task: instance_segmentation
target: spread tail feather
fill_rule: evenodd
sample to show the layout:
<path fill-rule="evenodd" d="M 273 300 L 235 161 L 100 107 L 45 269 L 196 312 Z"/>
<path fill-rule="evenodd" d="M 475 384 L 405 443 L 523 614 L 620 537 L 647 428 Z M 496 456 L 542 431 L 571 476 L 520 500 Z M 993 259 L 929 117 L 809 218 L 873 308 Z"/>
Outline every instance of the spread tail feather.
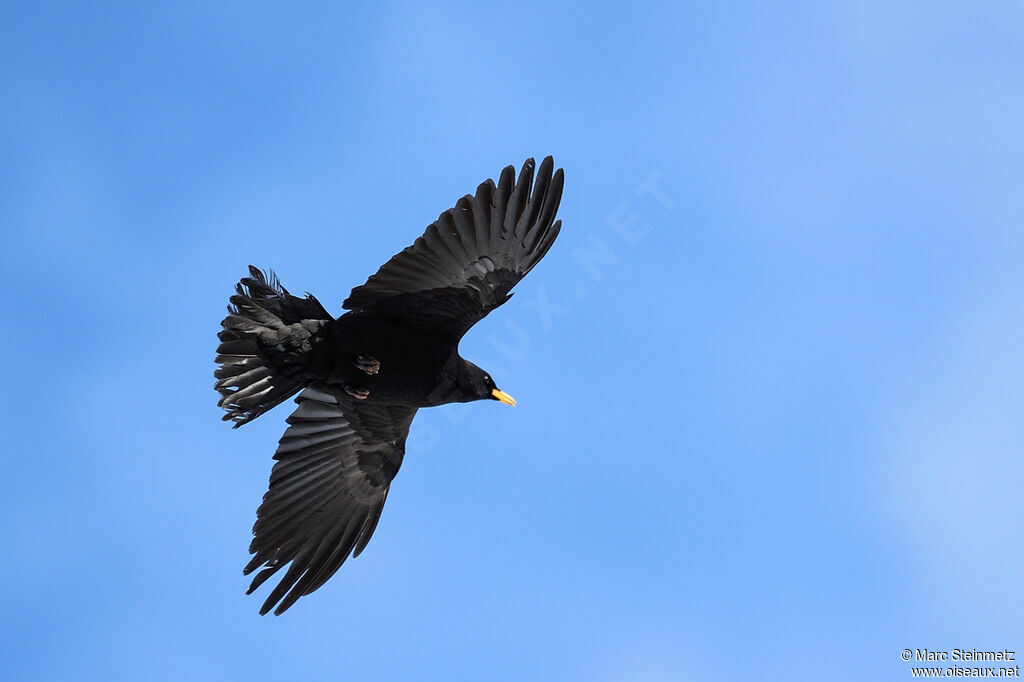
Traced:
<path fill-rule="evenodd" d="M 231 297 L 227 315 L 222 322 L 216 360 L 220 365 L 215 372 L 215 387 L 221 396 L 218 405 L 226 410 L 224 421 L 233 421 L 235 428 L 257 417 L 293 395 L 315 377 L 313 349 L 319 339 L 319 331 L 333 318 L 311 294 L 302 299 L 292 295 L 282 286 L 272 271 L 264 272 L 250 265 L 250 276 L 242 279 L 236 286 L 236 294 Z"/>

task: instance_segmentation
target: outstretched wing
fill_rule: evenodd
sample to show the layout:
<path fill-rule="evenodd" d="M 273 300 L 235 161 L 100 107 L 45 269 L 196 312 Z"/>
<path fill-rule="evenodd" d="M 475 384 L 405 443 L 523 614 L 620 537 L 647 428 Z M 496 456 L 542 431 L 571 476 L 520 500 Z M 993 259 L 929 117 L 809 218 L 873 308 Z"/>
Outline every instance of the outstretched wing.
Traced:
<path fill-rule="evenodd" d="M 268 490 L 259 509 L 250 551 L 254 556 L 243 571 L 246 575 L 263 566 L 250 585 L 249 594 L 289 562 L 289 569 L 260 609 L 263 615 L 276 605 L 275 614 L 283 613 L 301 596 L 313 592 L 334 574 L 350 554 L 356 557 L 365 547 L 376 527 L 391 483 L 403 460 L 406 436 L 417 408 L 358 404 L 344 392 L 308 387 L 296 399 L 298 407 L 287 420 L 290 425 L 279 442 Z"/>
<path fill-rule="evenodd" d="M 444 212 L 412 245 L 393 257 L 362 285 L 354 289 L 343 305 L 348 310 L 367 310 L 387 315 L 401 316 L 405 323 L 448 330 L 457 338 L 488 313 L 508 300 L 510 291 L 539 261 L 552 245 L 561 227 L 561 221 L 554 222 L 563 189 L 563 170 L 553 171 L 553 159 L 549 156 L 541 162 L 534 185 L 534 159 L 526 159 L 516 182 L 512 165 L 503 169 L 496 186 L 492 179 L 480 184 L 475 195 L 466 195 L 452 208 Z"/>

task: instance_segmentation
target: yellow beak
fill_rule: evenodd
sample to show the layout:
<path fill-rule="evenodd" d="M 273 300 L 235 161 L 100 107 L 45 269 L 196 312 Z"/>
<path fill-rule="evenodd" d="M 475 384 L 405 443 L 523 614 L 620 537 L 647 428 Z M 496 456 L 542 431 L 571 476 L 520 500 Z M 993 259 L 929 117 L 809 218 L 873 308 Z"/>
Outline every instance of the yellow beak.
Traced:
<path fill-rule="evenodd" d="M 516 401 L 507 393 L 496 388 L 492 392 L 492 396 L 503 403 L 513 407 L 516 405 Z"/>

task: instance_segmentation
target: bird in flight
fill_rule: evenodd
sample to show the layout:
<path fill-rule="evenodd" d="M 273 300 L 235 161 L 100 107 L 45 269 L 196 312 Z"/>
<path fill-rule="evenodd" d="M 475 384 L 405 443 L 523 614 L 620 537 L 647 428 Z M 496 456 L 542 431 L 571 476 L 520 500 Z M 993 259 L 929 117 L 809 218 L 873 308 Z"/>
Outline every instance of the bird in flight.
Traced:
<path fill-rule="evenodd" d="M 335 319 L 312 295 L 292 296 L 273 275 L 249 266 L 250 275 L 239 281 L 218 335 L 215 378 L 225 419 L 238 428 L 302 390 L 276 452 L 269 487 L 258 510 L 245 575 L 258 571 L 246 593 L 251 593 L 282 568 L 288 568 L 259 611 L 280 614 L 325 583 L 349 556 L 358 556 L 370 540 L 403 457 L 410 426 L 418 408 L 488 399 L 515 406 L 513 398 L 498 388 L 489 373 L 458 355 L 459 341 L 472 326 L 511 297 L 510 290 L 542 259 L 559 233 L 561 221 L 554 221 L 563 189 L 563 170 L 554 170 L 551 156 L 542 160 L 534 180 L 535 160 L 526 159 L 516 180 L 513 166 L 504 167 L 496 184 L 489 179 L 438 217 L 413 244 L 394 256 L 342 303 L 346 312 Z"/>

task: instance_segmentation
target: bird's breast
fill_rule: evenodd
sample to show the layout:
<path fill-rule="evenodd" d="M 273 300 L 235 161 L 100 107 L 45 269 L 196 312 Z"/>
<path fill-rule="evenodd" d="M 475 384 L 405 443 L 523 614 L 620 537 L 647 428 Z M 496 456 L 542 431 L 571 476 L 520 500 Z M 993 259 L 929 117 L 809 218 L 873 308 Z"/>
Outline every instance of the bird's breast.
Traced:
<path fill-rule="evenodd" d="M 339 318 L 334 334 L 334 353 L 331 382 L 369 391 L 367 400 L 398 405 L 423 406 L 437 401 L 430 396 L 438 390 L 438 378 L 456 348 L 451 342 L 430 331 L 408 327 L 399 321 L 350 314 Z"/>

